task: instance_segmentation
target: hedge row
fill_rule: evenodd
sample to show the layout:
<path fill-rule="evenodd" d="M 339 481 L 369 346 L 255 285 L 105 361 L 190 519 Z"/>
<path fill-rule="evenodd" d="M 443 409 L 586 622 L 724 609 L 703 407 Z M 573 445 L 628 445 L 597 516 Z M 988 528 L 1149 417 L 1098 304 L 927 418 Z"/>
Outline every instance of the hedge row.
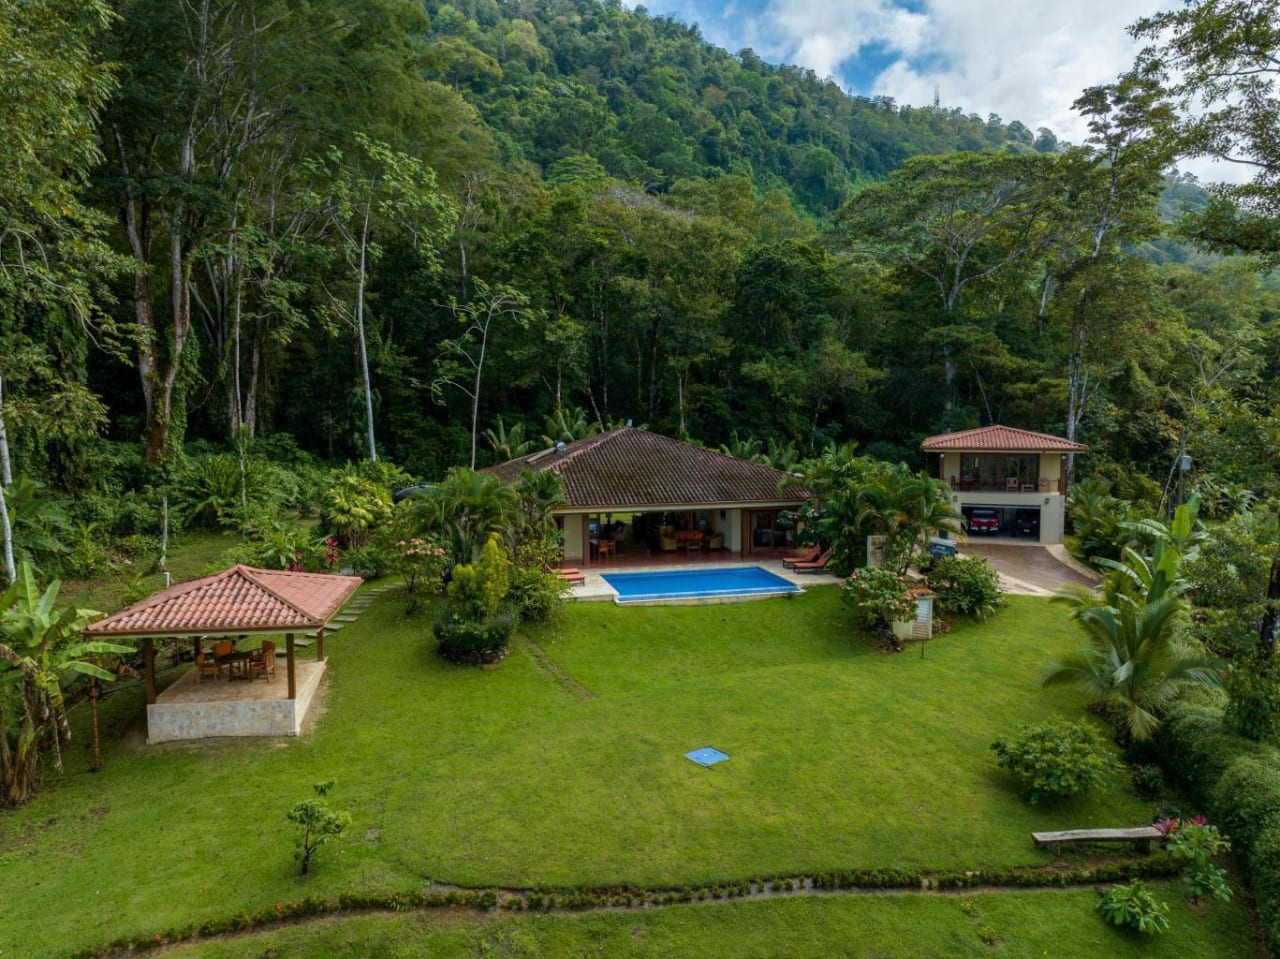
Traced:
<path fill-rule="evenodd" d="M 1170 711 L 1155 744 L 1166 772 L 1231 840 L 1234 852 L 1254 892 L 1257 908 L 1272 951 L 1280 955 L 1280 749 L 1238 737 L 1223 725 L 1221 705 L 1197 699 L 1178 703 Z"/>
<path fill-rule="evenodd" d="M 124 937 L 72 953 L 72 959 L 102 959 L 142 952 L 178 943 L 263 928 L 306 917 L 375 911 L 406 911 L 444 907 L 539 912 L 610 908 L 643 908 L 811 890 L 918 890 L 959 889 L 986 886 L 1022 888 L 1062 887 L 1103 882 L 1123 882 L 1136 878 L 1169 878 L 1181 874 L 1182 864 L 1164 853 L 1067 870 L 1018 867 L 936 872 L 898 869 L 845 870 L 804 876 L 772 877 L 714 883 L 709 886 L 650 889 L 623 887 L 581 890 L 508 890 L 452 888 L 396 893 L 351 893 L 276 903 L 274 907 L 146 935 Z"/>

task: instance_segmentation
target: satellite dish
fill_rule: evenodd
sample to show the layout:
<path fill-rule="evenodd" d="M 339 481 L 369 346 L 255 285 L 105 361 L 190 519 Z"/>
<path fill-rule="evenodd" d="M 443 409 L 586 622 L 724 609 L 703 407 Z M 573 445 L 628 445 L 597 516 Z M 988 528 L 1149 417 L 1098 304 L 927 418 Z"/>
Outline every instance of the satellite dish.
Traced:
<path fill-rule="evenodd" d="M 562 441 L 558 441 L 555 446 L 556 451 L 559 453 L 563 453 L 566 448 L 566 444 Z"/>

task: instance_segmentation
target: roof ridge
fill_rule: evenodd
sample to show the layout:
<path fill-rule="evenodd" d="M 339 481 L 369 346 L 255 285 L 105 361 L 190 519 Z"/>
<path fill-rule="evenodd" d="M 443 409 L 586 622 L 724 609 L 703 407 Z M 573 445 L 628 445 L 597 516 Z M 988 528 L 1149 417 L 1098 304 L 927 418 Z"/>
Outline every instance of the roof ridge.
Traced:
<path fill-rule="evenodd" d="M 250 574 L 263 573 L 271 575 L 274 571 L 251 567 L 241 564 L 237 564 L 227 572 L 238 571 L 248 580 L 288 607 L 304 619 L 314 624 L 323 625 L 323 622 L 269 586 L 258 577 Z"/>

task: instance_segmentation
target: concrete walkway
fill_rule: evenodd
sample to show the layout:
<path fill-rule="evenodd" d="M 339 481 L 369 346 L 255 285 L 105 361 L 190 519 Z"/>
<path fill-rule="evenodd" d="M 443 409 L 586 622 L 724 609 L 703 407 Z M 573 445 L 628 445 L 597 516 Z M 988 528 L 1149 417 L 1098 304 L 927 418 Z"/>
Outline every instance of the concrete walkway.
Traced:
<path fill-rule="evenodd" d="M 1051 596 L 1070 586 L 1095 586 L 1099 577 L 1068 554 L 1064 546 L 1058 545 L 1043 546 L 1037 543 L 1006 540 L 999 542 L 976 541 L 972 538 L 961 549 L 961 555 L 978 556 L 987 559 L 999 574 L 1002 587 L 1011 594 L 1024 595 Z"/>

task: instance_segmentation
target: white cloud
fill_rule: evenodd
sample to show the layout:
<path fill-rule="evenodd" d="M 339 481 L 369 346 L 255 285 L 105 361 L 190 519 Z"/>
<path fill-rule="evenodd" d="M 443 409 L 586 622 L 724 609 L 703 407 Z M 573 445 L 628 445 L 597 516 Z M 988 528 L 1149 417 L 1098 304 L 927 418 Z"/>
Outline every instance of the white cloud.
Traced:
<path fill-rule="evenodd" d="M 1177 0 L 1069 0 L 1061 3 L 1021 0 L 919 0 L 906 9 L 894 0 L 739 0 L 731 6 L 714 5 L 706 0 L 656 0 L 649 9 L 701 24 L 706 38 L 733 51 L 749 46 L 768 61 L 803 66 L 822 76 L 841 77 L 841 65 L 867 47 L 893 59 L 865 88 L 850 92 L 888 96 L 903 104 L 929 104 L 938 91 L 942 104 L 984 117 L 995 112 L 1007 122 L 1017 119 L 1033 130 L 1050 127 L 1060 139 L 1083 142 L 1087 125 L 1070 107 L 1085 88 L 1112 81 L 1132 65 L 1138 46 L 1125 29 L 1138 18 L 1177 5 Z M 1238 179 L 1243 172 L 1196 161 L 1182 165 L 1204 179 Z"/>
<path fill-rule="evenodd" d="M 807 0 L 769 0 L 761 16 L 775 38 L 771 53 L 826 75 L 838 75 L 838 65 L 865 44 L 880 43 L 899 57 L 864 93 L 890 96 L 902 103 L 930 103 L 937 88 L 944 104 L 985 116 L 994 112 L 1007 120 L 1018 119 L 1033 129 L 1045 125 L 1066 139 L 1082 140 L 1085 127 L 1069 107 L 1085 87 L 1110 81 L 1131 64 L 1137 47 L 1124 30 L 1129 23 L 1168 4 L 1168 0 L 1076 0 L 1068 3 L 1033 3 L 1004 0 L 927 0 L 918 14 L 901 10 L 890 0 L 836 0 L 818 5 Z"/>

